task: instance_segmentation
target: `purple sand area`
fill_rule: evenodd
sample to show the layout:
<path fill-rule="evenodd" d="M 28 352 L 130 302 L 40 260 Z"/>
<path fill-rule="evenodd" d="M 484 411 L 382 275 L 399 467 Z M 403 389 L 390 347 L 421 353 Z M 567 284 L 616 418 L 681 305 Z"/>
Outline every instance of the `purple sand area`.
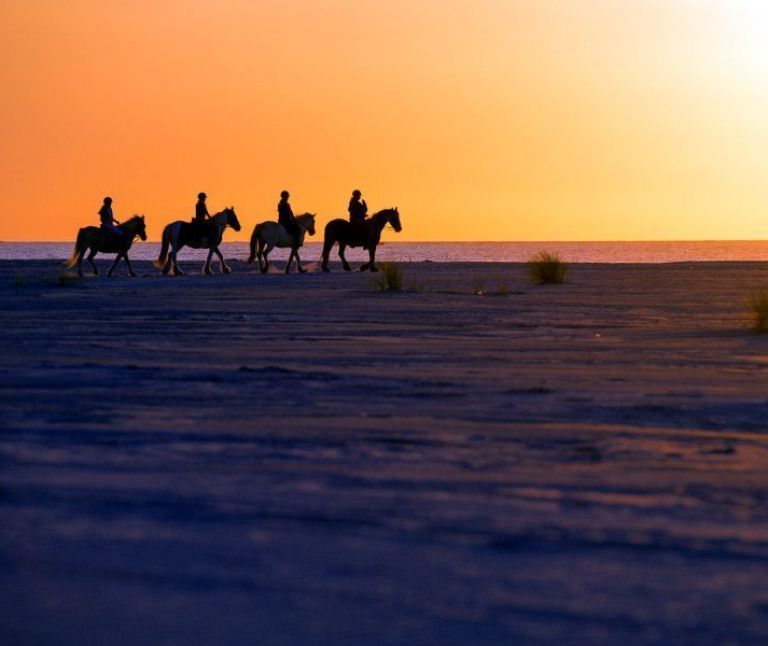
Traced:
<path fill-rule="evenodd" d="M 531 286 L 522 265 L 404 263 L 406 293 L 379 293 L 365 274 L 263 275 L 235 260 L 232 275 L 207 277 L 183 257 L 190 276 L 164 279 L 145 260 L 134 264 L 141 278 L 60 279 L 57 262 L 0 262 L 0 644 L 262 644 L 757 643 L 768 632 L 768 337 L 751 332 L 745 301 L 768 277 L 765 266 L 755 263 L 574 266 L 565 286 Z"/>

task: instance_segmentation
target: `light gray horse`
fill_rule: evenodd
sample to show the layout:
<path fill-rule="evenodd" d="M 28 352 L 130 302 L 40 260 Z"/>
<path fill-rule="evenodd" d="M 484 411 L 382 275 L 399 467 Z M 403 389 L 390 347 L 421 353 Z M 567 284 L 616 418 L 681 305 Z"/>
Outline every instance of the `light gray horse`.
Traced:
<path fill-rule="evenodd" d="M 242 229 L 233 207 L 229 207 L 205 220 L 204 225 L 207 229 L 202 235 L 195 233 L 196 229 L 190 222 L 176 221 L 169 224 L 163 230 L 161 251 L 157 260 L 152 264 L 166 275 L 172 269 L 174 275 L 182 274 L 177 265 L 177 253 L 182 247 L 187 246 L 194 248 L 208 248 L 209 252 L 204 268 L 204 274 L 211 274 L 210 264 L 214 252 L 219 257 L 222 273 L 230 273 L 230 269 L 226 264 L 218 246 L 221 242 L 224 230 L 227 226 L 231 226 L 236 232 Z"/>
<path fill-rule="evenodd" d="M 247 261 L 251 265 L 257 257 L 262 274 L 269 270 L 268 255 L 275 247 L 284 248 L 292 248 L 284 273 L 289 273 L 292 261 L 295 256 L 298 271 L 303 274 L 304 272 L 297 249 L 293 249 L 294 242 L 293 236 L 288 233 L 282 225 L 274 221 L 266 221 L 255 226 L 250 242 L 250 255 Z M 301 236 L 298 247 L 303 245 L 306 232 L 311 236 L 315 234 L 315 214 L 307 213 L 295 217 L 301 231 Z"/>

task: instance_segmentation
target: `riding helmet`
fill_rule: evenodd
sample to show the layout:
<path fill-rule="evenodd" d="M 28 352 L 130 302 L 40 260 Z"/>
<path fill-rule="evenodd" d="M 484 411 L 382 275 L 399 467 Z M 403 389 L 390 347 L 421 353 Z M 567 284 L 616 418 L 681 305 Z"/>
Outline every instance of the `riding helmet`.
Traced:
<path fill-rule="evenodd" d="M 287 190 L 283 190 L 280 195 L 282 199 L 283 198 L 288 198 L 290 195 L 288 191 Z"/>
<path fill-rule="evenodd" d="M 197 197 L 199 198 L 197 199 L 206 199 L 207 197 L 206 193 L 204 192 L 200 192 Z"/>
<path fill-rule="evenodd" d="M 110 197 L 108 196 L 104 198 L 103 202 L 106 204 L 111 204 L 113 201 L 114 200 Z"/>
<path fill-rule="evenodd" d="M 359 197 L 362 195 L 360 190 L 359 189 L 355 189 L 352 193 L 353 197 Z"/>

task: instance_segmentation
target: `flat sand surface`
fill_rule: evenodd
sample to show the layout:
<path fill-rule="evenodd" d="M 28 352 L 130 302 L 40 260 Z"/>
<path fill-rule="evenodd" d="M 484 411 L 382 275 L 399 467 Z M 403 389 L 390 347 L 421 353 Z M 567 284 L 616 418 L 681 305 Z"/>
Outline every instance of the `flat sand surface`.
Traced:
<path fill-rule="evenodd" d="M 0 263 L 0 644 L 259 644 L 764 643 L 768 622 L 768 336 L 751 333 L 745 302 L 753 288 L 768 284 L 768 264 L 575 265 L 567 285 L 533 287 L 521 265 L 403 264 L 408 293 L 378 293 L 367 274 L 262 275 L 236 261 L 231 275 L 200 276 L 200 265 L 182 262 L 191 275 L 162 278 L 145 262 L 135 264 L 142 278 L 89 278 L 59 286 L 56 262 Z"/>

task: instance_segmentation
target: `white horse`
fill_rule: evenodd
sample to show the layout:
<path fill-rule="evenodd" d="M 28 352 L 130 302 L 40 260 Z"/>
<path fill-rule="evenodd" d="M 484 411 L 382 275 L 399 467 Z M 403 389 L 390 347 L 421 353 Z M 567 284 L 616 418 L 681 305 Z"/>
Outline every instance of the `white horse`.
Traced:
<path fill-rule="evenodd" d="M 240 231 L 241 226 L 232 206 L 214 215 L 203 223 L 194 225 L 184 221 L 176 221 L 169 224 L 163 230 L 161 250 L 158 259 L 153 263 L 155 267 L 162 270 L 165 275 L 172 269 L 174 275 L 182 274 L 177 265 L 177 253 L 182 247 L 187 246 L 194 248 L 208 248 L 209 252 L 204 268 L 204 274 L 211 274 L 210 264 L 214 252 L 219 257 L 222 273 L 230 273 L 230 269 L 226 264 L 222 254 L 218 247 L 221 242 L 224 230 L 227 226 L 231 226 L 235 231 Z M 205 231 L 205 235 L 200 236 L 200 226 Z"/>
<path fill-rule="evenodd" d="M 289 274 L 292 261 L 295 256 L 298 272 L 305 273 L 299 257 L 298 250 L 294 248 L 293 236 L 288 233 L 284 227 L 277 222 L 268 221 L 256 225 L 253 231 L 250 242 L 250 255 L 246 263 L 252 264 L 258 256 L 259 266 L 262 273 L 266 273 L 269 267 L 268 255 L 275 247 L 292 249 L 284 272 Z M 303 245 L 306 232 L 311 236 L 315 234 L 315 214 L 307 213 L 295 217 L 301 232 L 298 247 Z"/>

